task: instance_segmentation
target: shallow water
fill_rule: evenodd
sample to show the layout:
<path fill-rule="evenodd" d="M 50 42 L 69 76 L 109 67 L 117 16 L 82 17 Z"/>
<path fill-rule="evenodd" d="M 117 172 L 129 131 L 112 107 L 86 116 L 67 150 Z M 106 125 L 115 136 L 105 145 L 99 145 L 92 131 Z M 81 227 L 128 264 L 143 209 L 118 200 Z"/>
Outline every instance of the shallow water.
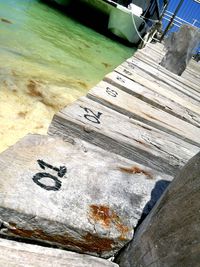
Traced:
<path fill-rule="evenodd" d="M 45 134 L 54 113 L 87 92 L 93 86 L 102 79 L 104 75 L 112 70 L 118 65 L 133 54 L 134 50 L 117 42 L 112 40 L 101 34 L 81 24 L 60 11 L 40 1 L 34 0 L 0 0 L 0 114 L 0 151 L 2 151 L 10 145 L 29 132 Z"/>

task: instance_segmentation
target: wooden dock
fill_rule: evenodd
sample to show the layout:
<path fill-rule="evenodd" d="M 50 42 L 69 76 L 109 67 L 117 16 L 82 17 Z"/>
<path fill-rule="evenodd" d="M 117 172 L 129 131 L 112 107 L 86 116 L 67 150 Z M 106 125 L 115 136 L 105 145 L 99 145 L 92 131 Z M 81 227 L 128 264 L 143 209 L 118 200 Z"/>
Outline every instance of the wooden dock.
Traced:
<path fill-rule="evenodd" d="M 192 82 L 186 78 L 192 73 L 200 80 L 200 66 L 196 63 L 192 62 L 189 66 L 184 77 L 180 77 L 168 71 L 159 65 L 159 63 L 164 55 L 164 47 L 160 44 L 148 44 L 145 49 L 137 51 L 134 56 L 128 59 L 112 72 L 105 76 L 103 80 L 88 92 L 87 96 L 80 99 L 71 105 L 65 108 L 55 115 L 49 129 L 49 135 L 58 135 L 62 137 L 70 136 L 82 139 L 100 147 L 106 150 L 110 151 L 154 169 L 174 176 L 177 171 L 194 155 L 200 150 L 200 87 L 197 81 Z"/>
<path fill-rule="evenodd" d="M 0 217 L 3 231 L 0 230 L 1 237 L 20 238 L 34 242 L 41 242 L 79 252 L 106 258 L 111 257 L 128 242 L 132 239 L 134 230 L 142 216 L 146 216 L 169 183 L 190 158 L 200 151 L 200 65 L 192 60 L 181 78 L 158 65 L 165 52 L 162 44 L 148 44 L 144 49 L 138 51 L 109 74 L 83 97 L 63 109 L 54 116 L 48 132 L 49 136 L 29 135 L 0 155 L 1 182 Z M 98 263 L 90 266 L 102 266 Z M 8 166 L 11 159 L 13 164 Z"/>

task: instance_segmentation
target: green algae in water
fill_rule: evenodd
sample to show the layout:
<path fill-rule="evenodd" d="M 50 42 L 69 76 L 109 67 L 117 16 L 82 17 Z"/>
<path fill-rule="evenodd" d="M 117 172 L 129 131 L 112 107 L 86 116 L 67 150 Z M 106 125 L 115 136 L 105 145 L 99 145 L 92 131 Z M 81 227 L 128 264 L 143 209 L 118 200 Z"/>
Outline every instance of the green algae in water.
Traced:
<path fill-rule="evenodd" d="M 116 66 L 132 55 L 133 49 L 113 41 L 112 40 L 81 24 L 57 10 L 37 0 L 0 0 L 0 126 L 0 152 L 16 142 L 21 138 L 28 133 L 34 133 L 45 134 L 54 114 L 59 110 L 79 97 L 84 94 Z"/>
<path fill-rule="evenodd" d="M 12 23 L 0 22 L 0 32 L 1 36 L 0 51 L 0 61 L 1 65 L 7 68 L 11 68 L 18 72 L 23 76 L 37 77 L 37 79 L 44 79 L 56 82 L 66 83 L 70 86 L 77 88 L 82 89 L 83 85 L 88 89 L 102 79 L 104 75 L 132 55 L 133 49 L 113 41 L 110 39 L 79 23 L 60 12 L 39 1 L 31 0 L 0 0 L 0 17 L 6 19 Z"/>

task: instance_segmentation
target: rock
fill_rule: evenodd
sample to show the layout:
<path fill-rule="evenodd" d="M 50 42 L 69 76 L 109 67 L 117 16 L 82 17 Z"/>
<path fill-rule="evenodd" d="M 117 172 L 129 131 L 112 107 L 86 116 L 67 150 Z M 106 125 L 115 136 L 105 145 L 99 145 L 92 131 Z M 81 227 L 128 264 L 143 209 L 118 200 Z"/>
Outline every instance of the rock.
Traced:
<path fill-rule="evenodd" d="M 166 45 L 167 51 L 167 52 L 165 56 L 161 62 L 161 65 L 170 71 L 176 74 L 181 75 L 185 69 L 189 61 L 192 57 L 194 53 L 194 49 L 197 48 L 198 45 L 200 41 L 200 33 L 198 29 L 194 27 L 187 25 L 182 25 L 179 31 L 177 32 L 172 33 L 166 40 L 165 47 Z"/>
<path fill-rule="evenodd" d="M 0 266 L 13 267 L 44 267 L 42 266 L 49 267 L 108 267 L 117 267 L 118 265 L 107 260 L 104 260 L 99 258 L 67 251 L 56 249 L 38 246 L 39 245 L 32 245 L 19 242 L 12 241 L 10 240 L 0 239 Z"/>
<path fill-rule="evenodd" d="M 66 140 L 66 142 L 59 138 L 36 135 L 29 135 L 7 150 L 0 155 L 0 218 L 3 227 L 1 233 L 5 235 L 40 241 L 83 253 L 86 253 L 107 258 L 113 255 L 133 238 L 133 229 L 137 224 L 143 212 L 148 213 L 172 177 L 164 175 L 144 166 L 116 155 L 77 139 Z M 164 188 L 159 187 L 152 198 L 151 192 L 156 184 L 163 184 Z"/>
<path fill-rule="evenodd" d="M 200 152 L 190 160 L 181 171 L 166 190 L 162 197 L 156 204 L 151 212 L 137 230 L 134 238 L 125 250 L 124 250 L 118 255 L 117 262 L 121 267 L 172 267 L 190 267 L 198 267 L 200 263 L 200 188 Z"/>

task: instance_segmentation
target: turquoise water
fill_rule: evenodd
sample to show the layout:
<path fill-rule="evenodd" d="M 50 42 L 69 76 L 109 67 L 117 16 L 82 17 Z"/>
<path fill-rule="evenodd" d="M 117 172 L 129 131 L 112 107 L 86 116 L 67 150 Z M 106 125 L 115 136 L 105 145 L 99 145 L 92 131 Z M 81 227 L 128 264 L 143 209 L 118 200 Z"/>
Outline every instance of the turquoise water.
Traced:
<path fill-rule="evenodd" d="M 30 75 L 41 79 L 45 79 L 67 84 L 74 88 L 82 90 L 85 88 L 89 89 L 93 85 L 103 78 L 103 76 L 133 54 L 133 49 L 113 41 L 110 39 L 81 24 L 55 9 L 42 2 L 34 0 L 0 0 L 0 17 L 11 22 L 11 24 L 0 20 L 0 63 L 9 68 L 13 68 L 23 76 Z"/>
<path fill-rule="evenodd" d="M 52 7 L 41 1 L 35 0 L 0 0 L 0 152 L 16 142 L 20 138 L 29 133 L 36 133 L 45 134 L 55 112 L 74 101 L 79 97 L 86 94 L 89 89 L 100 81 L 106 74 L 114 69 L 118 65 L 133 54 L 134 50 L 110 39 L 94 30 L 81 24 L 73 18 L 68 16 L 60 10 Z"/>

